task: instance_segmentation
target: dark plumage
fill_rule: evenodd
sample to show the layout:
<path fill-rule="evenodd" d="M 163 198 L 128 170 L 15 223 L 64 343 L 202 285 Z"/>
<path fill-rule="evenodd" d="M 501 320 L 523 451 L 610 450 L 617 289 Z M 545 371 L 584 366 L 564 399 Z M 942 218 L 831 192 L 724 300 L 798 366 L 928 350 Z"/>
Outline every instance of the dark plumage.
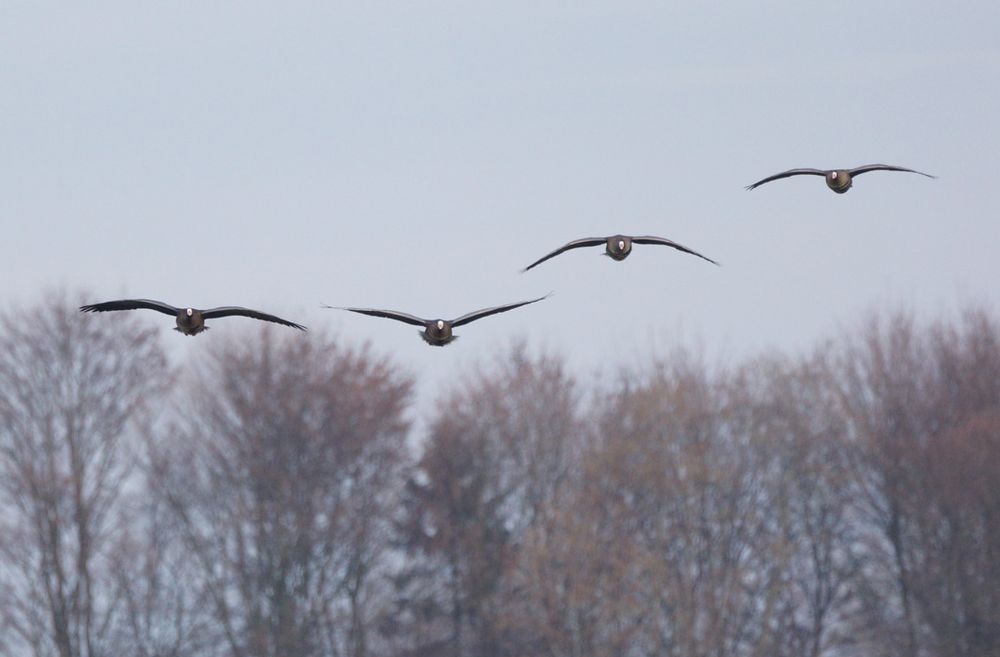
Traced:
<path fill-rule="evenodd" d="M 99 312 L 144 309 L 153 310 L 176 317 L 176 330 L 192 336 L 208 329 L 204 322 L 208 319 L 231 316 L 242 316 L 280 324 L 302 330 L 307 330 L 304 326 L 269 314 L 241 307 L 229 306 L 203 310 L 191 308 L 177 308 L 159 301 L 144 299 L 125 299 L 81 306 L 81 312 Z"/>
<path fill-rule="evenodd" d="M 631 252 L 633 243 L 638 244 L 655 244 L 669 246 L 680 251 L 696 256 L 717 265 L 717 262 L 691 249 L 666 238 L 651 236 L 639 236 L 613 235 L 608 237 L 600 237 L 584 238 L 572 241 L 539 259 L 521 271 L 525 272 L 547 260 L 571 249 L 594 246 L 605 244 L 605 254 L 617 261 L 624 260 Z"/>
<path fill-rule="evenodd" d="M 855 176 L 872 171 L 888 171 L 911 172 L 931 178 L 937 178 L 935 176 L 911 169 L 891 165 L 879 164 L 870 164 L 848 169 L 823 170 L 810 168 L 801 168 L 793 169 L 767 177 L 745 187 L 748 190 L 752 190 L 761 185 L 771 181 L 798 175 L 808 175 L 823 176 L 828 187 L 835 192 L 840 194 L 844 193 L 850 189 Z"/>
<path fill-rule="evenodd" d="M 487 316 L 508 311 L 526 305 L 535 303 L 548 297 L 548 295 L 536 299 L 483 309 L 471 312 L 452 320 L 434 319 L 425 319 L 402 312 L 387 310 L 344 307 L 323 306 L 328 308 L 345 310 L 366 315 L 391 319 L 413 325 L 424 327 L 420 334 L 423 340 L 432 346 L 443 346 L 458 338 L 453 333 L 453 329 L 472 322 Z"/>

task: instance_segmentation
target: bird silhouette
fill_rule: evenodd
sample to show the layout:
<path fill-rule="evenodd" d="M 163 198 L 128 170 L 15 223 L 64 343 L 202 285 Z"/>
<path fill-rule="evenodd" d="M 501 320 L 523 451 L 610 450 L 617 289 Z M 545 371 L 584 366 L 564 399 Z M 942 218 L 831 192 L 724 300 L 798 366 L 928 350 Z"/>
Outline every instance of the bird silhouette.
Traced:
<path fill-rule="evenodd" d="M 546 295 L 535 299 L 487 308 L 471 312 L 452 320 L 436 319 L 425 319 L 406 313 L 389 310 L 346 307 L 323 306 L 327 308 L 345 310 L 366 315 L 391 319 L 413 325 L 424 327 L 420 334 L 423 340 L 432 346 L 444 346 L 459 337 L 453 334 L 453 329 L 491 315 L 509 311 L 519 307 L 538 302 L 551 295 Z"/>
<path fill-rule="evenodd" d="M 230 316 L 243 316 L 264 321 L 272 322 L 302 330 L 307 330 L 304 326 L 263 312 L 236 306 L 227 306 L 208 309 L 178 308 L 162 302 L 148 299 L 124 299 L 80 306 L 81 312 L 100 312 L 145 309 L 153 310 L 176 317 L 176 330 L 190 336 L 196 335 L 209 328 L 205 324 L 205 320 Z"/>
<path fill-rule="evenodd" d="M 854 177 L 858 175 L 872 171 L 886 171 L 909 172 L 932 178 L 937 178 L 935 176 L 911 169 L 892 165 L 878 164 L 870 164 L 848 169 L 839 169 L 823 170 L 811 168 L 798 168 L 772 175 L 747 186 L 746 190 L 752 190 L 768 182 L 797 175 L 808 175 L 823 176 L 828 187 L 833 191 L 839 194 L 847 192 L 852 186 Z"/>
<path fill-rule="evenodd" d="M 613 235 L 606 237 L 595 237 L 578 239 L 570 242 L 546 255 L 523 269 L 522 273 L 531 269 L 545 261 L 571 249 L 594 246 L 605 244 L 605 254 L 618 262 L 628 257 L 632 249 L 632 244 L 652 244 L 668 246 L 688 254 L 696 256 L 714 264 L 718 265 L 719 263 L 687 247 L 666 238 L 653 236 L 637 236 Z"/>

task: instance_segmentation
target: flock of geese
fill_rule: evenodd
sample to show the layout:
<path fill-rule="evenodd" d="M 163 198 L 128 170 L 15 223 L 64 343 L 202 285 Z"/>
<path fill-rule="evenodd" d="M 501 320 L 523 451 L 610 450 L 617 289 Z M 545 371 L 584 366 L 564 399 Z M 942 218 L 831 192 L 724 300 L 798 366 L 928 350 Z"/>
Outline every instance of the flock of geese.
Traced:
<path fill-rule="evenodd" d="M 146 299 L 123 299 L 81 306 L 79 310 L 86 313 L 143 309 L 153 310 L 175 317 L 176 330 L 186 335 L 193 336 L 207 330 L 206 320 L 231 316 L 240 316 L 271 322 L 305 331 L 305 326 L 267 313 L 238 306 L 227 306 L 208 309 L 180 308 L 158 301 Z M 488 316 L 505 312 L 544 300 L 547 296 L 473 311 L 451 320 L 439 319 L 426 319 L 399 311 L 363 308 L 323 306 L 366 315 L 385 318 L 421 327 L 420 335 L 424 341 L 433 346 L 443 346 L 457 339 L 452 330 Z M 574 240 L 558 248 L 525 267 L 523 273 L 552 258 L 572 249 L 605 245 L 605 254 L 616 261 L 622 261 L 630 255 L 633 244 L 667 246 L 717 265 L 716 261 L 667 238 L 654 236 L 630 236 L 619 234 L 605 237 L 591 237 Z M 904 167 L 881 164 L 871 164 L 848 169 L 832 169 L 796 168 L 769 176 L 747 186 L 747 191 L 769 182 L 797 175 L 823 176 L 829 189 L 842 195 L 851 188 L 855 177 L 861 174 L 874 171 L 893 171 L 914 173 L 931 178 L 935 176 Z"/>

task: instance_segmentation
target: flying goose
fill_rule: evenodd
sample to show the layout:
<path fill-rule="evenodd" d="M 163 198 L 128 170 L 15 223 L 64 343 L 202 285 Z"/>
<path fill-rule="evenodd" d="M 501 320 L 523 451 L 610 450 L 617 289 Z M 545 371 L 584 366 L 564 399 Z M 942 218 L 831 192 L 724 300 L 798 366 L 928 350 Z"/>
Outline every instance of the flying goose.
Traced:
<path fill-rule="evenodd" d="M 526 305 L 535 303 L 549 297 L 547 295 L 540 298 L 483 309 L 471 312 L 452 320 L 436 319 L 425 319 L 397 311 L 346 307 L 323 306 L 332 309 L 339 309 L 372 316 L 392 319 L 424 328 L 420 333 L 421 338 L 431 346 L 443 346 L 458 338 L 453 333 L 453 329 L 472 322 L 487 316 L 508 311 Z"/>
<path fill-rule="evenodd" d="M 668 246 L 689 254 L 699 257 L 717 265 L 717 262 L 691 249 L 666 238 L 651 236 L 637 236 L 614 235 L 607 237 L 600 237 L 584 238 L 572 241 L 550 253 L 523 269 L 522 273 L 527 271 L 545 261 L 571 249 L 594 246 L 605 244 L 605 255 L 617 261 L 623 261 L 631 252 L 633 243 L 638 244 L 655 244 Z"/>
<path fill-rule="evenodd" d="M 276 316 L 241 307 L 231 306 L 213 308 L 204 310 L 192 308 L 178 308 L 159 301 L 144 299 L 125 299 L 81 306 L 80 312 L 99 312 L 142 309 L 150 309 L 176 317 L 176 330 L 190 337 L 210 328 L 204 325 L 206 319 L 238 315 L 288 326 L 302 330 L 307 330 L 304 326 L 283 319 Z"/>
<path fill-rule="evenodd" d="M 748 190 L 752 190 L 761 185 L 771 181 L 798 175 L 810 175 L 823 176 L 829 188 L 840 195 L 846 192 L 851 188 L 854 176 L 873 171 L 888 171 L 911 172 L 931 178 L 937 178 L 935 176 L 911 169 L 897 166 L 881 164 L 870 164 L 848 169 L 823 170 L 811 168 L 801 168 L 793 169 L 767 177 L 745 187 Z"/>

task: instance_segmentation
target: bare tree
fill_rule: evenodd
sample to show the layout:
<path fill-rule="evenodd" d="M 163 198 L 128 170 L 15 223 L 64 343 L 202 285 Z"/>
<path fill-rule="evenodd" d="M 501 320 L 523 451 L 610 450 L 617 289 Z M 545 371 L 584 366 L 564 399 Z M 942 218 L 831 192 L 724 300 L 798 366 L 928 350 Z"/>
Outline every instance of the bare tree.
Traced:
<path fill-rule="evenodd" d="M 188 384 L 158 427 L 152 424 L 172 375 L 153 334 L 131 320 L 109 323 L 80 315 L 64 299 L 0 316 L 0 655 L 55 657 L 226 655 L 233 657 L 430 657 L 848 657 L 998 657 L 1000 650 L 1000 325 L 987 311 L 971 310 L 958 321 L 919 322 L 905 313 L 878 314 L 857 333 L 824 344 L 807 357 L 768 356 L 719 370 L 683 349 L 645 369 L 625 369 L 614 385 L 592 388 L 588 406 L 560 358 L 532 357 L 521 344 L 465 377 L 435 405 L 419 461 L 408 452 L 410 380 L 388 362 L 324 336 L 281 336 L 266 329 L 243 341 L 200 345 L 178 379 Z"/>
<path fill-rule="evenodd" d="M 219 652 L 216 642 L 218 634 L 213 625 L 209 597 L 192 584 L 197 581 L 197 572 L 183 544 L 183 533 L 162 498 L 149 494 L 152 487 L 148 479 L 159 477 L 165 464 L 154 462 L 144 464 L 149 470 L 122 513 L 129 523 L 122 527 L 113 548 L 112 557 L 119 566 L 114 570 L 114 593 L 121 605 L 116 643 L 117 653 L 143 657 L 183 657 L 187 655 L 209 656 Z M 158 451 L 150 442 L 150 451 L 155 459 Z"/>
<path fill-rule="evenodd" d="M 396 646 L 412 654 L 483 655 L 523 654 L 526 640 L 514 609 L 522 600 L 517 584 L 510 578 L 525 531 L 543 515 L 554 513 L 559 489 L 571 464 L 572 441 L 578 429 L 576 388 L 560 359 L 547 357 L 530 358 L 521 344 L 499 358 L 493 369 L 482 369 L 457 386 L 441 403 L 432 420 L 428 438 L 415 475 L 408 484 L 400 540 L 410 560 L 397 579 L 400 586 L 400 605 L 395 614 L 395 635 L 409 635 Z"/>
<path fill-rule="evenodd" d="M 763 359 L 746 367 L 739 386 L 748 392 L 748 406 L 757 417 L 753 437 L 760 451 L 771 451 L 773 472 L 767 512 L 780 531 L 781 540 L 772 546 L 768 561 L 777 576 L 772 581 L 776 587 L 768 592 L 768 602 L 778 610 L 776 622 L 754 653 L 818 656 L 827 654 L 844 655 L 855 645 L 852 626 L 857 610 L 853 593 L 864 557 L 858 551 L 857 503 L 858 493 L 850 474 L 846 423 L 839 411 L 827 343 L 811 357 L 793 361 L 783 358 Z"/>
<path fill-rule="evenodd" d="M 624 372 L 616 389 L 605 391 L 593 409 L 593 434 L 583 455 L 580 475 L 562 500 L 557 522 L 533 532 L 522 556 L 522 568 L 536 576 L 528 579 L 538 618 L 548 625 L 538 652 L 549 655 L 743 655 L 759 642 L 759 634 L 774 621 L 777 606 L 763 603 L 780 570 L 769 566 L 770 548 L 780 537 L 769 516 L 770 454 L 752 443 L 754 418 L 729 373 L 712 373 L 690 353 L 678 352 L 646 373 Z"/>
<path fill-rule="evenodd" d="M 850 342 L 840 361 L 839 393 L 854 445 L 855 469 L 871 531 L 866 597 L 871 616 L 882 621 L 873 630 L 890 652 L 899 644 L 907 656 L 927 654 L 993 657 L 1000 649 L 1000 627 L 996 613 L 997 532 L 995 496 L 966 493 L 1000 486 L 1000 475 L 990 451 L 1000 409 L 1000 327 L 981 311 L 968 311 L 960 325 L 939 322 L 925 328 L 903 312 L 871 320 L 861 340 Z"/>
<path fill-rule="evenodd" d="M 253 339 L 214 348 L 191 370 L 199 379 L 171 435 L 163 436 L 163 442 L 174 446 L 155 484 L 157 494 L 168 504 L 183 534 L 184 544 L 197 569 L 193 585 L 210 598 L 214 621 L 228 655 L 304 657 L 316 655 L 369 655 L 370 627 L 380 601 L 372 598 L 389 541 L 388 524 L 407 460 L 405 412 L 412 384 L 386 361 L 375 358 L 366 350 L 343 347 L 324 335 L 276 337 L 265 329 Z"/>
<path fill-rule="evenodd" d="M 0 551 L 5 627 L 28 653 L 39 656 L 88 657 L 110 654 L 117 602 L 110 576 L 116 564 L 110 562 L 112 538 L 118 524 L 120 495 L 132 467 L 122 441 L 131 427 L 141 432 L 147 405 L 157 400 L 169 375 L 155 333 L 129 318 L 110 324 L 81 316 L 64 294 L 50 294 L 51 300 L 28 309 L 9 312 L 0 318 L 0 496 L 4 499 Z"/>
<path fill-rule="evenodd" d="M 1000 326 L 981 310 L 969 310 L 960 324 L 934 323 L 924 336 L 933 369 L 922 387 L 921 405 L 927 430 L 926 443 L 914 445 L 906 457 L 912 464 L 911 488 L 904 492 L 904 503 L 913 531 L 908 560 L 909 587 L 922 619 L 930 628 L 929 646 L 933 654 L 966 657 L 992 657 L 1000 653 L 1000 587 L 996 586 L 1000 569 L 1000 505 L 996 492 L 1000 487 Z"/>
<path fill-rule="evenodd" d="M 923 458 L 926 466 L 923 484 L 907 502 L 915 529 L 914 545 L 909 557 L 911 564 L 909 585 L 916 605 L 930 629 L 929 652 L 935 655 L 954 655 L 958 657 L 994 657 L 1000 653 L 1000 543 L 1000 503 L 997 492 L 1000 488 L 1000 412 L 977 414 L 932 442 Z"/>
<path fill-rule="evenodd" d="M 603 451 L 599 459 L 590 454 L 578 476 L 572 477 L 551 502 L 553 507 L 526 532 L 512 577 L 517 591 L 524 597 L 513 609 L 530 642 L 520 654 L 559 657 L 608 657 L 620 655 L 648 654 L 649 643 L 642 641 L 641 631 L 646 618 L 644 606 L 649 600 L 642 578 L 647 572 L 648 556 L 633 539 L 634 523 L 620 515 L 621 507 L 604 495 L 609 478 L 615 476 L 606 469 L 612 459 Z"/>
<path fill-rule="evenodd" d="M 917 657 L 921 641 L 920 628 L 910 589 L 908 554 L 911 528 L 904 504 L 906 492 L 913 484 L 913 463 L 907 456 L 920 445 L 926 444 L 927 428 L 920 402 L 920 388 L 928 378 L 931 365 L 915 321 L 907 314 L 898 313 L 870 319 L 859 338 L 845 341 L 837 368 L 841 411 L 847 421 L 854 463 L 852 470 L 861 491 L 865 542 L 868 553 L 866 588 L 863 592 L 870 621 L 868 631 L 872 641 L 889 644 L 893 654 Z"/>

